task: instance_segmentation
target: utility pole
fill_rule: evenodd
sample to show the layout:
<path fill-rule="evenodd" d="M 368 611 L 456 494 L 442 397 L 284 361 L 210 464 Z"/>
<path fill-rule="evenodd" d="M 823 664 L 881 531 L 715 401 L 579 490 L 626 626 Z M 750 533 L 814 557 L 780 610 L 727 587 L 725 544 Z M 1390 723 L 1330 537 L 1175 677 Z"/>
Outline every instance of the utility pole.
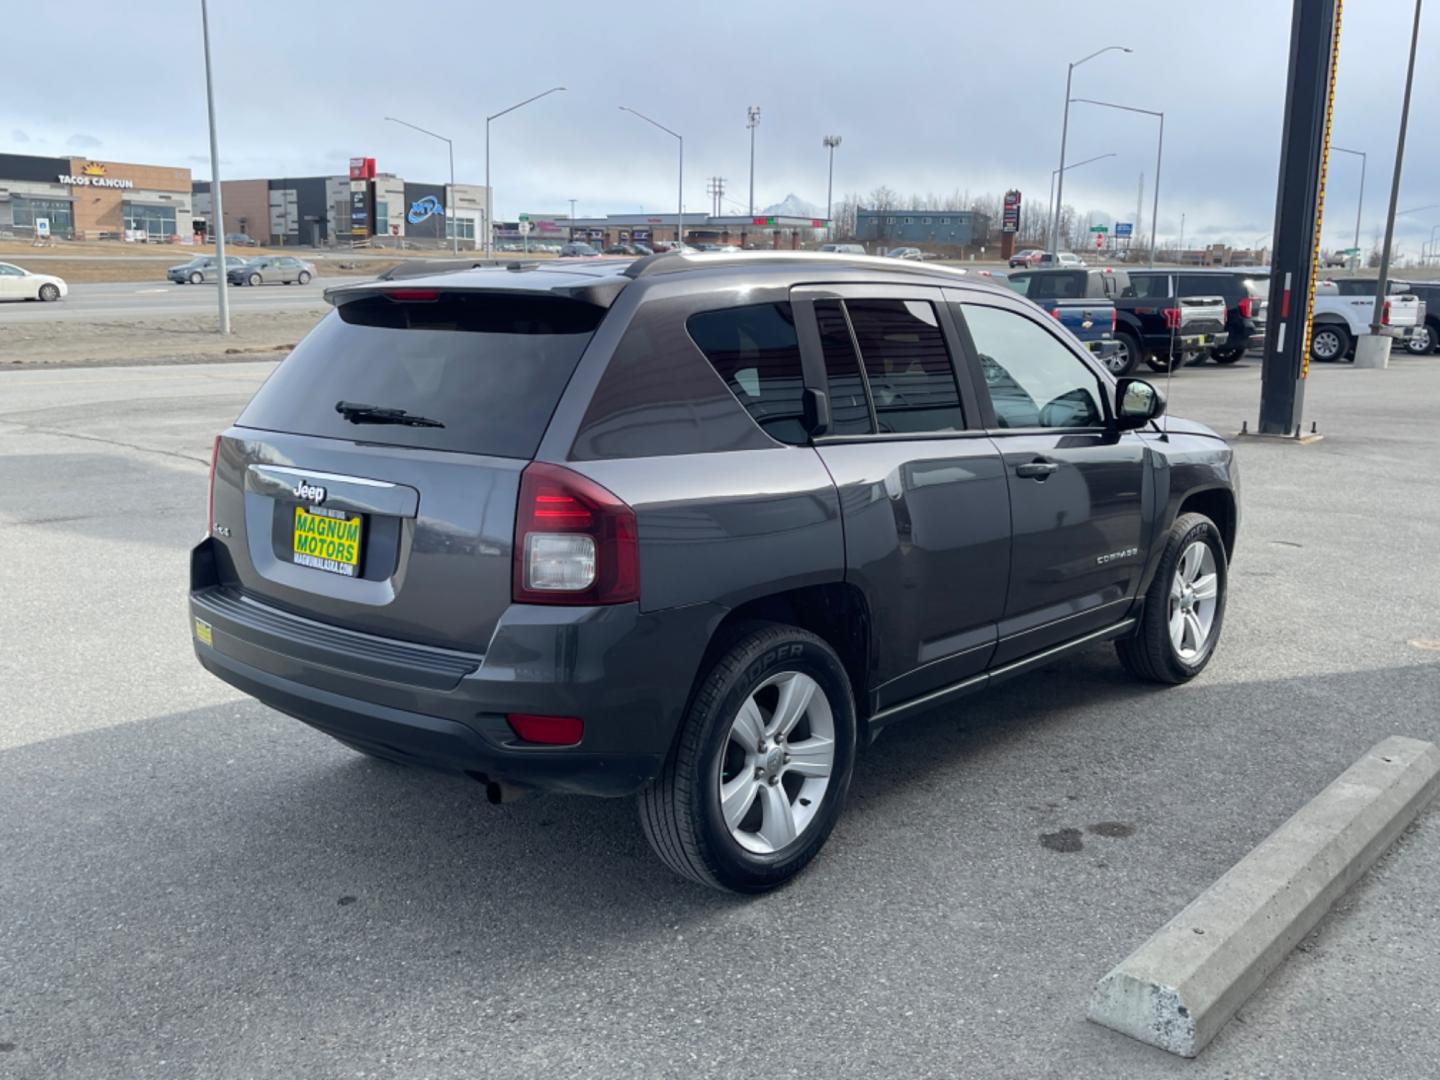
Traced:
<path fill-rule="evenodd" d="M 712 198 L 712 213 L 716 218 L 722 215 L 722 202 L 727 178 L 715 176 L 707 179 L 707 192 Z"/>
<path fill-rule="evenodd" d="M 225 252 L 224 222 L 220 175 L 218 169 L 219 158 L 214 105 L 212 68 L 208 26 L 208 9 L 206 0 L 201 0 L 202 20 L 211 165 L 211 228 L 215 237 L 217 266 L 217 287 L 219 311 L 219 332 L 227 336 L 231 331 L 228 295 L 228 276 Z"/>
<path fill-rule="evenodd" d="M 750 164 L 749 187 L 749 215 L 753 218 L 755 211 L 754 189 L 755 161 L 755 131 L 760 121 L 761 111 L 759 106 L 750 106 L 747 110 L 747 126 L 750 132 Z"/>
<path fill-rule="evenodd" d="M 1132 236 L 1139 236 L 1143 235 L 1142 226 L 1143 204 L 1144 198 L 1144 174 L 1142 170 L 1139 176 L 1139 184 L 1137 198 L 1137 206 L 1136 219 L 1132 232 Z M 1133 246 L 1133 238 L 1131 243 Z"/>
<path fill-rule="evenodd" d="M 826 213 L 827 229 L 829 229 L 832 217 L 833 197 L 833 177 L 834 155 L 835 149 L 842 143 L 842 137 L 837 135 L 826 135 L 823 140 L 823 145 L 829 150 L 829 164 L 827 186 L 827 206 Z"/>

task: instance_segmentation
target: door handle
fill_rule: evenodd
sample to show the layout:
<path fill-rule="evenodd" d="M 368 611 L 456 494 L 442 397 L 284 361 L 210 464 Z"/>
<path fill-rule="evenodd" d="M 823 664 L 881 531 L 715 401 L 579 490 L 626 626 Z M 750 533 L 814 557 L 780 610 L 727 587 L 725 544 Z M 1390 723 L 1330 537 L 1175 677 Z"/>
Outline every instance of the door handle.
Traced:
<path fill-rule="evenodd" d="M 1059 470 L 1059 464 L 1041 459 L 1017 465 L 1015 472 L 1018 476 L 1024 478 L 1033 478 L 1043 482 L 1048 476 Z"/>

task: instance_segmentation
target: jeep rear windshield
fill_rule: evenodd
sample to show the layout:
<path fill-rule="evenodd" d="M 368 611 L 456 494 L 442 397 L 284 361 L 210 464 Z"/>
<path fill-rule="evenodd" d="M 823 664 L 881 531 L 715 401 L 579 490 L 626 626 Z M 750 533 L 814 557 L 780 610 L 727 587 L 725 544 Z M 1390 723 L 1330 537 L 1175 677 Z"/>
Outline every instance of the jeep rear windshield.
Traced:
<path fill-rule="evenodd" d="M 274 371 L 238 419 L 237 426 L 371 443 L 516 458 L 532 458 L 573 369 L 605 312 L 603 308 L 559 296 L 447 291 L 408 288 L 345 302 L 325 318 Z M 438 421 L 438 426 L 355 422 L 335 410 L 342 400 Z"/>

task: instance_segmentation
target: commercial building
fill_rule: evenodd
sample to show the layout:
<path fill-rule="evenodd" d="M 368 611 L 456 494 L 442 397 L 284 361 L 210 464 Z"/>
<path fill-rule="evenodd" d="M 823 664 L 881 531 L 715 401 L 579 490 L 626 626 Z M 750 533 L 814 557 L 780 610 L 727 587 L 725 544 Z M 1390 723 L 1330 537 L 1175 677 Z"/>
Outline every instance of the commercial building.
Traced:
<path fill-rule="evenodd" d="M 871 210 L 861 209 L 856 211 L 856 239 L 862 242 L 879 243 L 886 246 L 913 246 L 931 248 L 973 249 L 985 245 L 989 237 L 990 223 L 987 215 L 971 211 L 919 210 Z"/>
<path fill-rule="evenodd" d="M 48 157 L 0 154 L 0 238 L 32 239 L 38 235 L 80 240 L 121 239 L 188 243 L 192 241 L 192 186 L 190 169 L 72 157 Z"/>
<path fill-rule="evenodd" d="M 373 159 L 356 159 L 350 175 L 221 180 L 225 235 L 245 235 L 264 245 L 337 246 L 361 241 L 377 245 L 443 247 L 457 231 L 462 246 L 472 250 L 481 247 L 485 204 L 484 186 L 455 184 L 447 207 L 447 185 L 411 182 L 392 174 L 374 172 Z M 210 181 L 194 182 L 196 214 L 208 222 L 211 212 Z"/>
<path fill-rule="evenodd" d="M 714 243 L 761 249 L 795 249 L 812 246 L 820 240 L 829 223 L 825 219 L 782 215 L 733 215 L 717 216 L 687 212 L 682 221 L 684 242 L 691 244 Z M 572 219 L 547 215 L 537 217 L 529 237 L 545 239 L 559 234 L 560 240 L 572 238 L 601 246 L 620 243 L 652 244 L 673 242 L 676 238 L 677 218 L 675 214 L 613 214 L 602 217 Z M 497 239 L 506 237 L 506 229 L 497 230 Z"/>

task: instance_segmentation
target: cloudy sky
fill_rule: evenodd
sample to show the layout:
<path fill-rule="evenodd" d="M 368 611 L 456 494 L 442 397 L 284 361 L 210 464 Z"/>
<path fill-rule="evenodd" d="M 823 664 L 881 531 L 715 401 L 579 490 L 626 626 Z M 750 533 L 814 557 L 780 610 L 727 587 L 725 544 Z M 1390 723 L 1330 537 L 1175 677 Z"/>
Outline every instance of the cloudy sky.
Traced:
<path fill-rule="evenodd" d="M 757 142 L 756 205 L 774 204 L 790 193 L 824 206 L 826 133 L 843 136 L 836 158 L 836 195 L 887 186 L 901 193 L 1000 192 L 1013 186 L 1043 204 L 1057 157 L 1066 63 L 1110 43 L 1127 45 L 1133 54 L 1107 53 L 1076 70 L 1074 94 L 1164 111 L 1167 117 L 1159 221 L 1161 237 L 1177 234 L 1183 211 L 1187 238 L 1248 243 L 1271 230 L 1286 71 L 1290 0 L 1109 1 L 1099 8 L 1064 0 L 857 2 L 624 0 L 601 4 L 576 0 L 210 0 L 223 177 L 336 174 L 351 156 L 374 156 L 380 168 L 417 180 L 444 181 L 445 146 L 382 120 L 393 114 L 454 137 L 458 180 L 480 183 L 484 170 L 484 116 L 558 83 L 569 88 L 492 124 L 492 165 L 497 215 L 567 210 L 572 197 L 581 215 L 673 208 L 675 142 L 617 107 L 630 105 L 685 135 L 687 210 L 707 208 L 706 177 L 727 177 L 727 210 L 745 211 L 748 164 L 747 105 L 762 106 Z M 6 50 L 7 89 L 0 107 L 0 150 L 182 165 L 209 177 L 199 0 L 68 0 L 53 10 L 46 48 Z M 1345 9 L 1334 120 L 1335 143 L 1369 153 L 1361 243 L 1368 247 L 1386 208 L 1413 7 L 1410 0 L 1352 0 Z M 1116 154 L 1068 174 L 1067 204 L 1132 220 L 1140 175 L 1153 182 L 1156 125 L 1147 118 L 1076 104 L 1072 109 L 1069 160 Z M 1425 11 L 1400 209 L 1440 202 L 1440 65 L 1423 61 L 1440 49 L 1440 2 Z M 1350 243 L 1359 185 L 1359 158 L 1334 155 L 1327 194 L 1326 245 Z M 1400 248 L 1415 255 L 1440 217 L 1439 205 L 1398 219 Z"/>

